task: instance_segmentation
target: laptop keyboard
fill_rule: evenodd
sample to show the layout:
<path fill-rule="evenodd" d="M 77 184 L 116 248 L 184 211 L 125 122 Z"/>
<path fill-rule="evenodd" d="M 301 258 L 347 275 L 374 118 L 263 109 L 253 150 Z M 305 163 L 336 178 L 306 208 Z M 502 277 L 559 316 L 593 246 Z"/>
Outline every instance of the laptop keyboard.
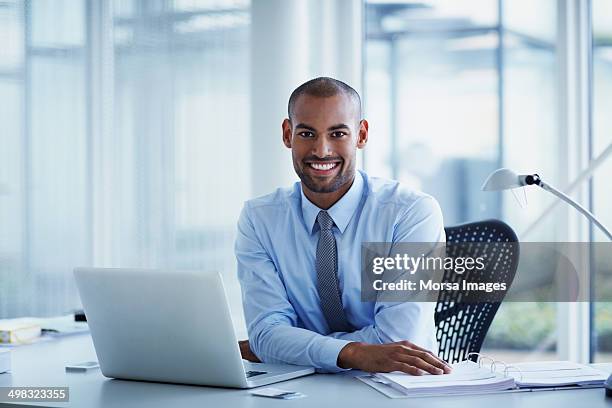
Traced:
<path fill-rule="evenodd" d="M 261 371 L 246 371 L 246 377 L 249 378 L 254 377 L 260 375 L 267 374 L 267 372 Z"/>

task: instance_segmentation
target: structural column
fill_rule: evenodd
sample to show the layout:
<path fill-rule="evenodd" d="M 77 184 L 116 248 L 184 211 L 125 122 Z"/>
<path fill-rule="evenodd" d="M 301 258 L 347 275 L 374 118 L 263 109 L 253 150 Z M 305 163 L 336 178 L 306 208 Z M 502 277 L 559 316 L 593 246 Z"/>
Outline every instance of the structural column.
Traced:
<path fill-rule="evenodd" d="M 287 115 L 287 102 L 292 90 L 306 80 L 319 76 L 330 76 L 345 81 L 360 91 L 362 82 L 361 73 L 362 3 L 357 0 L 302 1 L 298 0 L 258 0 L 251 3 L 251 147 L 251 196 L 258 196 L 268 193 L 281 186 L 287 186 L 297 179 L 292 167 L 291 152 L 282 145 L 281 122 Z"/>

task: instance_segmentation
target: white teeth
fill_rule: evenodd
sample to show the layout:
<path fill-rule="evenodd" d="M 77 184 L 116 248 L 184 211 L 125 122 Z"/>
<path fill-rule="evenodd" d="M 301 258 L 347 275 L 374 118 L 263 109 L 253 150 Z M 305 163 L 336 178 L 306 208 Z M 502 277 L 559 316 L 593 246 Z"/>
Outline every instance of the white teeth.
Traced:
<path fill-rule="evenodd" d="M 317 163 L 310 163 L 310 166 L 317 170 L 329 170 L 333 168 L 338 164 L 336 163 L 321 164 Z"/>

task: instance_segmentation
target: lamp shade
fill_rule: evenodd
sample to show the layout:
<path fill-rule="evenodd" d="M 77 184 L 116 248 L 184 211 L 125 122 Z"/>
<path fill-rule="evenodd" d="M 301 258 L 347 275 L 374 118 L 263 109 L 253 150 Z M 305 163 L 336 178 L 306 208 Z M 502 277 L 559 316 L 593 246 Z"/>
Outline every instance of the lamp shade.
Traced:
<path fill-rule="evenodd" d="M 513 171 L 507 168 L 500 168 L 489 175 L 485 181 L 482 187 L 482 191 L 490 191 L 505 190 L 520 187 L 525 185 L 524 178 L 520 176 Z"/>

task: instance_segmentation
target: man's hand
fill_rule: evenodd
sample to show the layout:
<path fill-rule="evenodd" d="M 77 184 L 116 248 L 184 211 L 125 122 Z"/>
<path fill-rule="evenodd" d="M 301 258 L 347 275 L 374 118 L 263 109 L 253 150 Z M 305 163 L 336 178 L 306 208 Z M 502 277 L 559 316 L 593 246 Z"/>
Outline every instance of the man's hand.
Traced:
<path fill-rule="evenodd" d="M 248 340 L 243 340 L 238 342 L 242 358 L 251 362 L 259 363 L 261 362 L 259 359 L 252 351 Z"/>
<path fill-rule="evenodd" d="M 421 375 L 425 373 L 438 374 L 451 373 L 451 368 L 448 364 L 431 352 L 408 341 L 401 341 L 394 343 L 377 345 L 353 342 L 345 346 L 340 352 L 338 356 L 338 366 L 342 368 L 354 368 L 369 372 L 386 372 L 399 371 L 414 375 Z"/>

